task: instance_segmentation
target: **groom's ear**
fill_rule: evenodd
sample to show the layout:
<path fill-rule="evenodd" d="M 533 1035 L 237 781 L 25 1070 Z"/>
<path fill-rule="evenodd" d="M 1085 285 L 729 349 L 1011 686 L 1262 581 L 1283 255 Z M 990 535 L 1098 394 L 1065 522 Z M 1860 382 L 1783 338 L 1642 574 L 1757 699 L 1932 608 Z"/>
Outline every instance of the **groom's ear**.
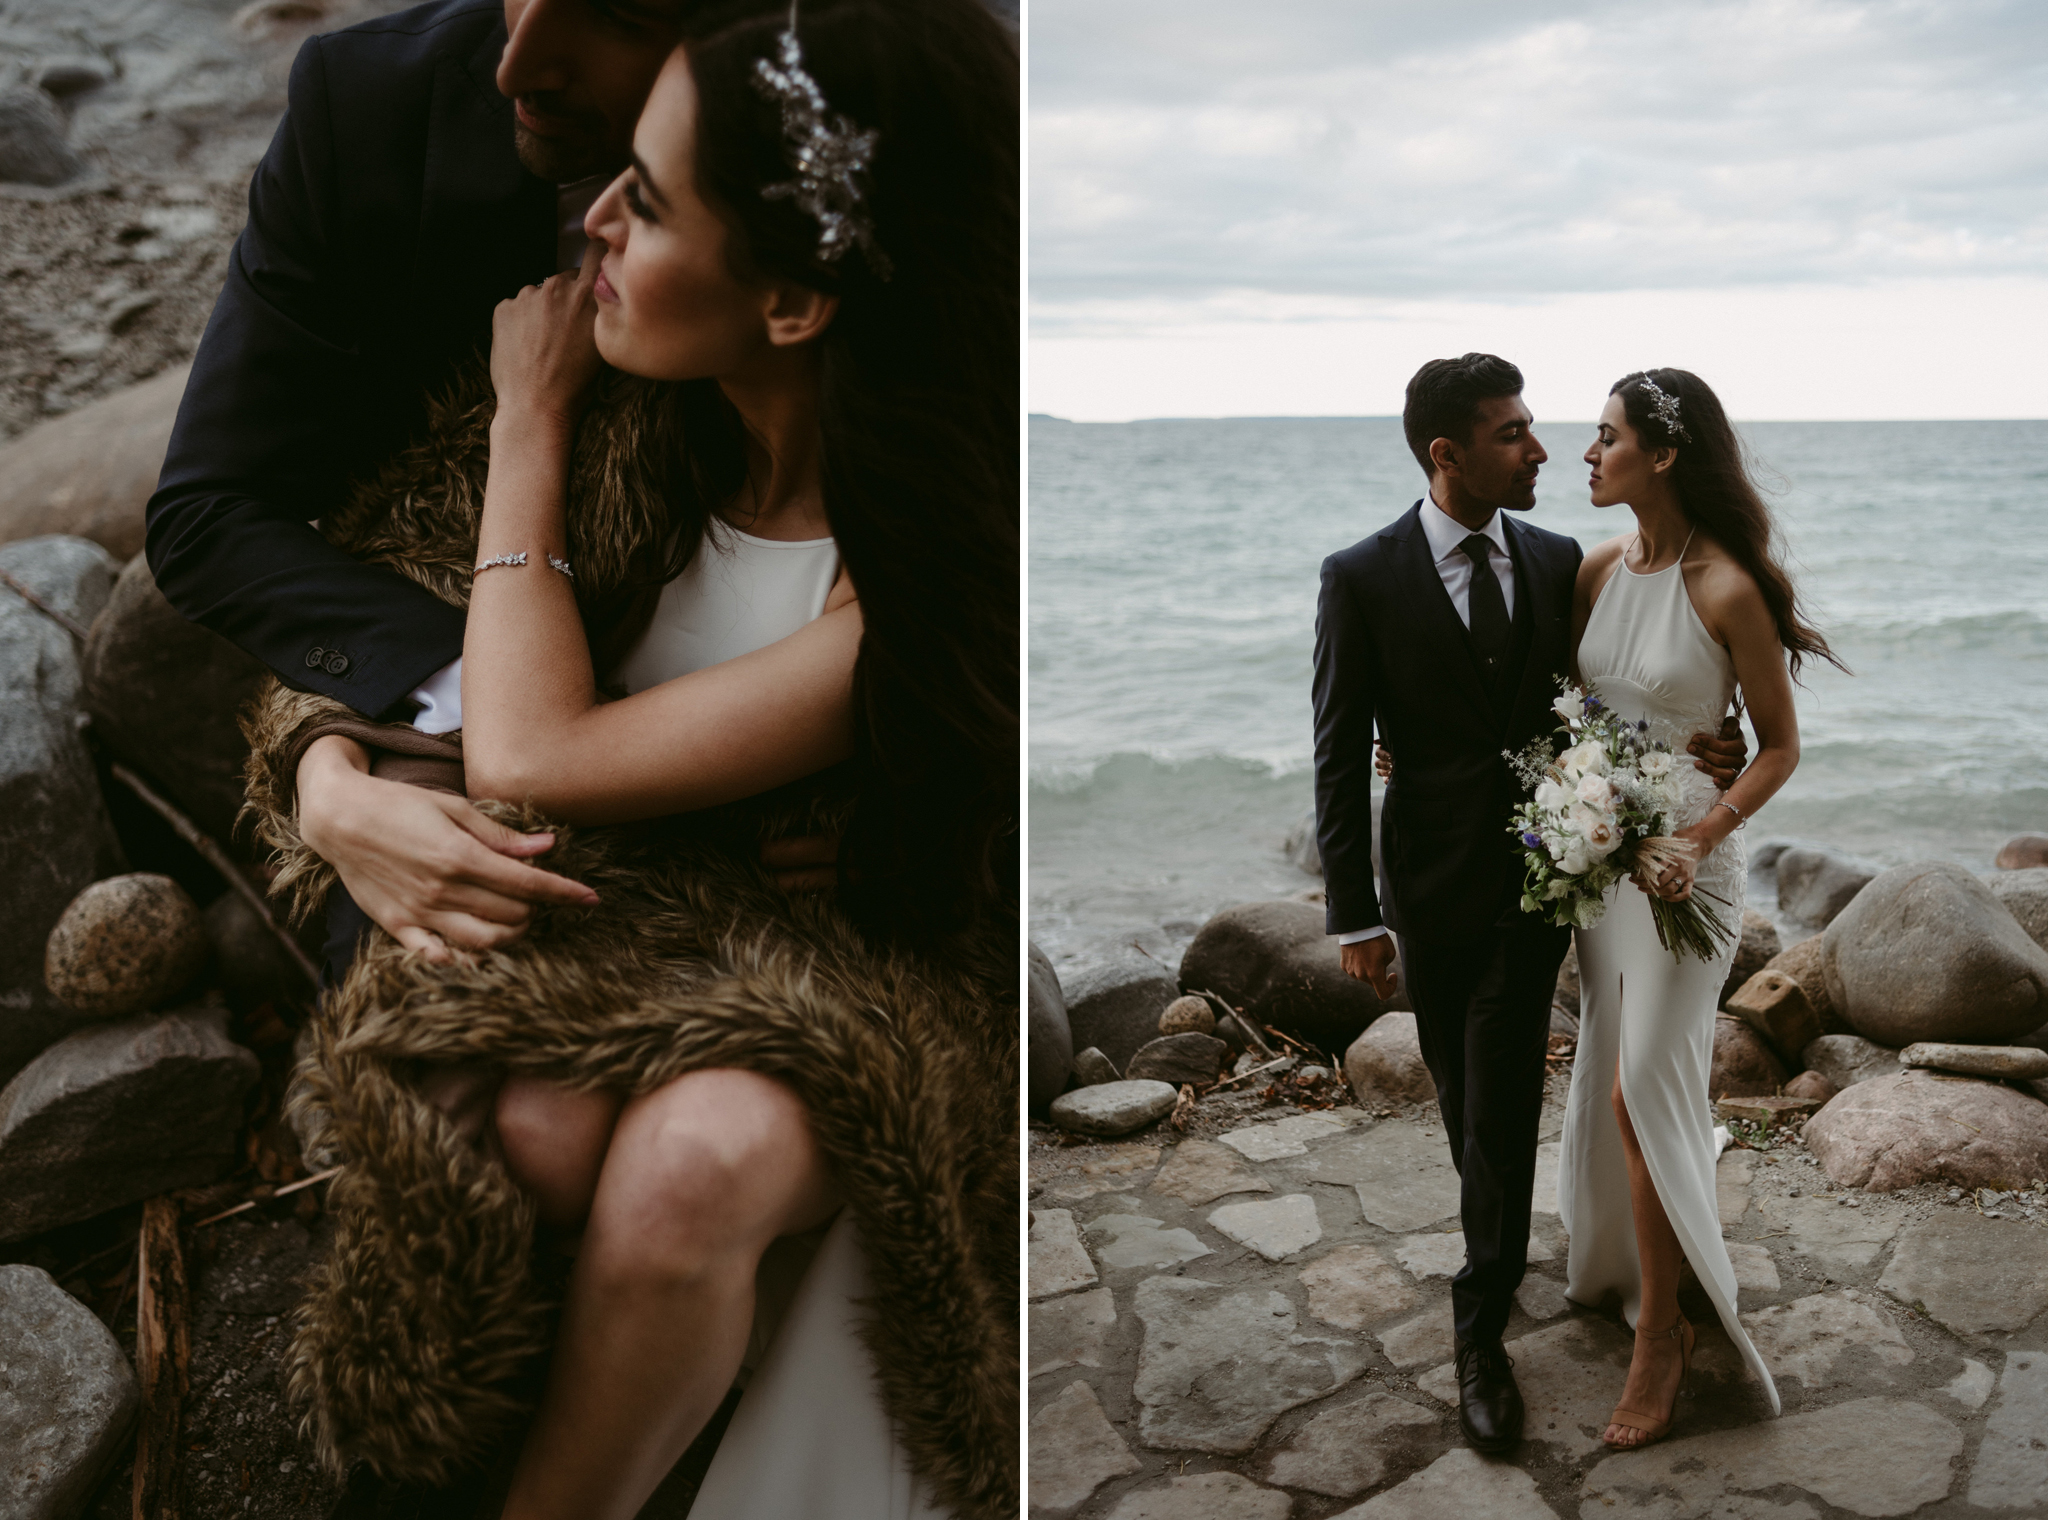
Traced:
<path fill-rule="evenodd" d="M 797 282 L 777 281 L 769 289 L 763 308 L 769 342 L 775 346 L 795 346 L 820 337 L 836 315 L 838 298 Z"/>
<path fill-rule="evenodd" d="M 1428 446 L 1428 456 L 1431 461 L 1433 475 L 1451 476 L 1460 473 L 1462 468 L 1462 450 L 1452 439 L 1438 436 Z"/>

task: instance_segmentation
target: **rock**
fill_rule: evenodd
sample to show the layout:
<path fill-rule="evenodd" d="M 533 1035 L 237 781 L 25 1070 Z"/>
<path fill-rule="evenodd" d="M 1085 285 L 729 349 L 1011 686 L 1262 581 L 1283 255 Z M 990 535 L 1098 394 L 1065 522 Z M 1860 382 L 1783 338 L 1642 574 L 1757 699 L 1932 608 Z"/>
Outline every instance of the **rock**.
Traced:
<path fill-rule="evenodd" d="M 1828 1034 L 1810 1043 L 1801 1053 L 1801 1060 L 1809 1074 L 1819 1074 L 1841 1091 L 1872 1078 L 1896 1075 L 1898 1070 L 1897 1051 L 1853 1034 Z"/>
<path fill-rule="evenodd" d="M 1406 1277 L 1387 1262 L 1373 1245 L 1360 1243 L 1339 1246 L 1300 1271 L 1300 1280 L 1307 1291 L 1310 1312 L 1318 1319 L 1354 1332 L 1418 1304 L 1419 1298 Z"/>
<path fill-rule="evenodd" d="M 158 592 L 145 560 L 138 557 L 123 571 L 106 608 L 94 622 L 83 660 L 85 705 L 93 717 L 96 734 L 112 753 L 145 775 L 214 839 L 230 843 L 243 797 L 242 773 L 249 749 L 238 728 L 238 713 L 270 677 L 268 668 L 220 636 L 178 614 Z"/>
<path fill-rule="evenodd" d="M 1074 1068 L 1074 1052 L 1065 1001 L 1057 976 L 1047 958 L 1034 942 L 1028 945 L 1027 1049 L 1028 1065 L 1028 1105 L 1032 1112 L 1042 1112 L 1064 1087 Z"/>
<path fill-rule="evenodd" d="M 1571 1305 L 1560 1286 L 1548 1278 L 1529 1275 L 1517 1286 L 1514 1296 L 1515 1303 L 1532 1319 L 1547 1320 L 1569 1311 Z"/>
<path fill-rule="evenodd" d="M 1967 1495 L 1972 1507 L 2018 1511 L 2040 1505 L 2048 1489 L 2044 1476 L 2044 1452 L 2048 1452 L 2048 1355 L 2036 1350 L 2008 1351 L 1998 1382 L 1999 1403 L 1988 1419 Z"/>
<path fill-rule="evenodd" d="M 2044 950 L 2048 950 L 2048 866 L 2004 871 L 1990 878 L 1989 885 L 1994 896 L 2003 904 L 2033 941 Z"/>
<path fill-rule="evenodd" d="M 60 101 L 104 86 L 115 77 L 113 68 L 102 59 L 80 55 L 45 59 L 36 66 L 29 81 L 43 92 Z"/>
<path fill-rule="evenodd" d="M 1082 1245 L 1070 1210 L 1033 1208 L 1030 1212 L 1027 1248 L 1027 1258 L 1030 1298 L 1036 1300 L 1092 1286 L 1098 1281 L 1096 1269 Z"/>
<path fill-rule="evenodd" d="M 1836 1083 L 1818 1071 L 1806 1070 L 1793 1077 L 1785 1086 L 1784 1092 L 1786 1097 L 1812 1100 L 1816 1106 L 1823 1106 L 1841 1091 Z"/>
<path fill-rule="evenodd" d="M 1765 969 L 1783 972 L 1799 982 L 1825 1034 L 1853 1033 L 1835 1005 L 1828 990 L 1824 966 L 1823 936 L 1817 934 L 1788 947 L 1770 961 Z"/>
<path fill-rule="evenodd" d="M 1314 808 L 1309 808 L 1283 840 L 1282 851 L 1302 872 L 1320 879 L 1323 875 L 1317 832 L 1317 818 Z M 1371 867 L 1376 882 L 1381 876 L 1381 817 L 1384 791 L 1376 786 L 1369 800 L 1372 832 Z"/>
<path fill-rule="evenodd" d="M 1234 1054 L 1242 1054 L 1254 1048 L 1238 1020 L 1233 1016 L 1226 1015 L 1217 1019 L 1213 1029 L 1215 1036 L 1224 1040 Z"/>
<path fill-rule="evenodd" d="M 1171 1112 L 1177 1098 L 1177 1089 L 1161 1081 L 1120 1080 L 1087 1087 L 1062 1094 L 1049 1105 L 1052 1122 L 1062 1128 L 1081 1133 L 1106 1136 L 1126 1134 L 1153 1122 Z"/>
<path fill-rule="evenodd" d="M 1214 1083 L 1220 1075 L 1228 1054 L 1228 1046 L 1222 1041 L 1206 1034 L 1188 1032 L 1158 1037 L 1142 1046 L 1131 1058 L 1125 1069 L 1125 1076 L 1131 1080 L 1163 1081 L 1177 1088 L 1184 1084 L 1203 1086 Z"/>
<path fill-rule="evenodd" d="M 1718 1099 L 1714 1105 L 1715 1114 L 1722 1119 L 1739 1119 L 1748 1123 L 1768 1126 L 1781 1123 L 1788 1119 L 1803 1118 L 1815 1112 L 1821 1105 L 1821 1100 L 1808 1097 L 1785 1095 L 1739 1097 Z"/>
<path fill-rule="evenodd" d="M 1850 1087 L 1807 1122 L 1805 1144 L 1835 1182 L 1881 1193 L 1939 1179 L 1963 1187 L 2023 1187 L 2033 1178 L 2048 1176 L 2048 1105 L 1999 1083 L 1939 1077 L 1914 1069 Z"/>
<path fill-rule="evenodd" d="M 1112 1213 L 1099 1216 L 1085 1226 L 1086 1233 L 1097 1241 L 1094 1253 L 1103 1268 L 1117 1270 L 1172 1267 L 1213 1253 L 1190 1231 L 1184 1228 L 1165 1228 L 1159 1219 L 1133 1214 Z"/>
<path fill-rule="evenodd" d="M 1571 1040 L 1576 1041 L 1579 1031 L 1579 1022 L 1576 1016 L 1559 1007 L 1553 1005 L 1550 1012 L 1549 1034 Z"/>
<path fill-rule="evenodd" d="M 1345 1078 L 1361 1104 L 1404 1103 L 1432 1100 L 1437 1096 L 1434 1082 L 1420 1051 L 1416 1017 L 1412 1012 L 1390 1012 L 1380 1017 L 1351 1044 L 1344 1056 Z"/>
<path fill-rule="evenodd" d="M 1824 1032 L 1799 981 L 1783 971 L 1766 968 L 1756 973 L 1725 998 L 1725 1011 L 1744 1021 L 1763 1038 L 1788 1069 L 1795 1067 L 1804 1048 Z"/>
<path fill-rule="evenodd" d="M 168 1190 L 212 1182 L 237 1164 L 244 1098 L 260 1076 L 257 1058 L 226 1036 L 227 1011 L 202 1005 L 163 1016 L 90 1027 L 68 1036 L 39 1055 L 0 1092 L 0 1240 L 18 1239 Z"/>
<path fill-rule="evenodd" d="M 210 947 L 200 910 L 183 887 L 167 876 L 141 873 L 113 877 L 90 885 L 69 903 L 45 945 L 45 985 L 73 1011 L 91 1018 L 124 1017 L 152 1010 L 186 988 L 206 966 Z"/>
<path fill-rule="evenodd" d="M 1292 1194 L 1273 1199 L 1224 1205 L 1212 1211 L 1206 1218 L 1212 1228 L 1270 1261 L 1280 1261 L 1320 1241 L 1322 1232 L 1313 1200 L 1307 1194 Z"/>
<path fill-rule="evenodd" d="M 1779 907 L 1788 917 L 1821 927 L 1829 925 L 1880 871 L 1874 864 L 1812 848 L 1796 847 L 1786 850 L 1778 859 L 1776 871 Z"/>
<path fill-rule="evenodd" d="M 1535 1480 L 1520 1468 L 1486 1458 L 1468 1448 L 1458 1447 L 1444 1454 L 1422 1472 L 1354 1507 L 1343 1511 L 1332 1520 L 1440 1520 L 1449 1515 L 1465 1520 L 1556 1520 L 1556 1513 L 1539 1495 Z"/>
<path fill-rule="evenodd" d="M 234 1012 L 244 1014 L 266 1003 L 281 1004 L 305 1002 L 313 991 L 296 962 L 292 960 L 266 921 L 238 891 L 229 890 L 203 911 L 206 937 L 212 949 L 214 980 Z"/>
<path fill-rule="evenodd" d="M 1717 1211 L 1717 1217 L 1724 1226 L 1736 1225 L 1742 1221 L 1750 1205 L 1750 1190 L 1758 1160 L 1758 1154 L 1751 1150 L 1731 1148 L 1722 1153 L 1714 1168 Z"/>
<path fill-rule="evenodd" d="M 1777 1093 L 1789 1076 L 1785 1065 L 1752 1027 L 1740 1019 L 1721 1013 L 1715 1019 L 1714 1045 L 1709 1090 L 1714 1097 L 1771 1095 Z"/>
<path fill-rule="evenodd" d="M 1795 847 L 1795 842 L 1784 840 L 1765 841 L 1748 855 L 1749 868 L 1753 871 L 1774 874 L 1779 862 L 1787 851 Z"/>
<path fill-rule="evenodd" d="M 1560 967 L 1552 1002 L 1553 1009 L 1563 1010 L 1570 1018 L 1575 1033 L 1581 1010 L 1581 981 L 1575 939 Z"/>
<path fill-rule="evenodd" d="M 1728 998 L 1771 962 L 1783 949 L 1775 923 L 1756 909 L 1744 909 L 1734 962 L 1721 990 L 1720 998 L 1724 1005 Z"/>
<path fill-rule="evenodd" d="M 1273 1185 L 1250 1168 L 1236 1151 L 1208 1140 L 1186 1140 L 1174 1148 L 1150 1185 L 1149 1192 L 1178 1197 L 1191 1206 L 1198 1206 L 1235 1193 L 1271 1193 Z"/>
<path fill-rule="evenodd" d="M 174 419 L 189 373 L 189 365 L 179 365 L 143 382 L 36 425 L 0 445 L 0 542 L 59 532 L 91 539 L 120 561 L 128 561 L 143 550 L 144 509 L 157 484 Z"/>
<path fill-rule="evenodd" d="M 1940 1390 L 1969 1409 L 1980 1409 L 1993 1391 L 1994 1383 L 1990 1370 L 1984 1363 L 1965 1357 L 1962 1371 Z"/>
<path fill-rule="evenodd" d="M 1887 1317 L 1882 1301 L 1863 1290 L 1849 1289 L 1809 1295 L 1739 1316 L 1774 1377 L 1797 1377 L 1807 1390 L 1816 1390 L 1831 1380 L 1839 1360 L 1854 1347 L 1861 1347 L 1879 1363 L 1900 1368 L 1914 1360 L 1914 1351 Z"/>
<path fill-rule="evenodd" d="M 1121 1069 L 1140 1046 L 1157 1037 L 1158 1017 L 1179 992 L 1171 975 L 1159 962 L 1131 947 L 1121 946 L 1097 951 L 1077 961 L 1061 979 L 1074 1047 L 1096 1047 Z"/>
<path fill-rule="evenodd" d="M 46 940 L 66 905 L 91 882 L 126 868 L 80 728 L 80 666 L 73 637 L 10 589 L 0 586 L 0 791 L 0 1026 L 0 1086 L 76 1023 L 74 1017 L 43 983 Z M 0 566 L 70 618 L 89 623 L 108 599 L 117 567 L 103 549 L 81 538 L 46 537 L 0 546 Z"/>
<path fill-rule="evenodd" d="M 1029 1306 L 1029 1376 L 1034 1378 L 1072 1366 L 1103 1367 L 1107 1337 L 1116 1320 L 1112 1294 L 1106 1287 Z"/>
<path fill-rule="evenodd" d="M 87 162 L 66 142 L 67 124 L 49 95 L 39 89 L 18 87 L 0 92 L 0 182 L 51 188 L 77 177 L 87 168 Z"/>
<path fill-rule="evenodd" d="M 1467 1255 L 1462 1231 L 1449 1231 L 1411 1235 L 1396 1241 L 1394 1247 L 1396 1258 L 1404 1269 L 1417 1278 L 1441 1277 L 1448 1280 L 1464 1265 Z"/>
<path fill-rule="evenodd" d="M 44 1270 L 25 1264 L 0 1265 L 0 1453 L 0 1512 L 13 1520 L 69 1520 L 83 1513 L 101 1479 L 119 1456 L 140 1403 L 136 1379 L 114 1336 L 91 1310 L 64 1292 Z"/>
<path fill-rule="evenodd" d="M 1141 1406 L 1140 1430 L 1146 1446 L 1234 1455 L 1248 1451 L 1285 1410 L 1324 1397 L 1363 1372 L 1367 1354 L 1349 1339 L 1299 1332 L 1294 1305 L 1278 1291 L 1161 1275 L 1139 1284 L 1132 1305 L 1144 1328 L 1133 1391 Z"/>
<path fill-rule="evenodd" d="M 2048 834 L 2028 833 L 2011 838 L 2001 847 L 1994 861 L 1996 868 L 2002 871 L 2021 870 L 2048 866 Z"/>
<path fill-rule="evenodd" d="M 1105 1520 L 1287 1520 L 1292 1501 L 1286 1493 L 1264 1488 L 1233 1472 L 1217 1471 L 1199 1474 L 1168 1476 L 1163 1484 L 1134 1491 L 1121 1499 Z"/>
<path fill-rule="evenodd" d="M 1901 1050 L 1896 1058 L 1901 1066 L 1933 1069 L 2004 1080 L 2028 1080 L 2048 1076 L 2048 1052 L 2029 1046 L 1968 1045 L 1938 1042 L 1918 1042 Z"/>
<path fill-rule="evenodd" d="M 1365 1132 L 1325 1143 L 1300 1166 L 1304 1175 L 1318 1182 L 1353 1186 L 1365 1220 L 1382 1229 L 1399 1234 L 1418 1232 L 1459 1214 L 1461 1188 L 1444 1139 L 1403 1120 L 1386 1120 Z"/>
<path fill-rule="evenodd" d="M 1377 1485 L 1386 1477 L 1388 1452 L 1409 1447 L 1437 1431 L 1441 1419 L 1436 1413 L 1389 1393 L 1375 1390 L 1356 1402 L 1319 1412 L 1284 1444 L 1269 1454 L 1262 1474 L 1270 1483 L 1344 1499 Z"/>
<path fill-rule="evenodd" d="M 1180 989 L 1188 992 L 1211 991 L 1261 1025 L 1271 1025 L 1326 1051 L 1342 1051 L 1382 1012 L 1382 1005 L 1368 985 L 1343 973 L 1335 944 L 1324 932 L 1325 915 L 1319 907 L 1288 900 L 1249 903 L 1230 908 L 1207 921 L 1185 953 L 1180 966 Z"/>
<path fill-rule="evenodd" d="M 1974 1336 L 2023 1330 L 2048 1310 L 2048 1275 L 2041 1272 L 2038 1249 L 2018 1249 L 2013 1226 L 1968 1212 L 1943 1208 L 1906 1226 L 1878 1285 L 1880 1290 L 1926 1314 L 1957 1335 Z"/>
<path fill-rule="evenodd" d="M 1824 934 L 1824 968 L 1831 997 L 1855 1031 L 1879 1043 L 1900 1047 L 1923 1040 L 2005 1044 L 2048 1022 L 2048 958 L 1979 878 L 1951 862 L 1925 862 L 1884 871 Z"/>
<path fill-rule="evenodd" d="M 1957 1479 L 1953 1463 L 1963 1450 L 1963 1431 L 1935 1411 L 1904 1398 L 1871 1397 L 1695 1436 L 1677 1438 L 1605 1458 L 1584 1478 L 1582 1513 L 1628 1512 L 1638 1495 L 1668 1495 L 1655 1512 L 1672 1516 L 1798 1516 L 1798 1508 L 1736 1497 L 1784 1486 L 1810 1493 L 1835 1508 L 1868 1517 L 1903 1516 L 1945 1497 Z"/>
<path fill-rule="evenodd" d="M 1100 1050 L 1091 1046 L 1074 1057 L 1072 1065 L 1072 1074 L 1078 1085 L 1083 1087 L 1094 1086 L 1122 1080 L 1121 1074 Z"/>
<path fill-rule="evenodd" d="M 1064 1516 L 1072 1513 L 1109 1479 L 1140 1471 L 1142 1466 L 1107 1419 L 1090 1385 L 1077 1379 L 1033 1414 L 1029 1428 L 1031 1514 L 1035 1516 Z"/>
<path fill-rule="evenodd" d="M 1218 1139 L 1250 1160 L 1260 1162 L 1306 1153 L 1308 1144 L 1342 1132 L 1347 1127 L 1345 1121 L 1323 1114 L 1294 1114 L 1278 1120 L 1250 1125 L 1224 1133 Z"/>
<path fill-rule="evenodd" d="M 1900 1218 L 1890 1211 L 1845 1206 L 1843 1198 L 1832 1196 L 1766 1196 L 1759 1204 L 1760 1211 L 1773 1227 L 1786 1233 L 1785 1249 L 1817 1261 L 1834 1273 L 1859 1272 L 1870 1267 L 1898 1231 Z"/>
<path fill-rule="evenodd" d="M 1216 1033 L 1217 1020 L 1207 1001 L 1201 997 L 1181 996 L 1170 1003 L 1160 1016 L 1158 1027 L 1160 1035 L 1167 1036 L 1190 1032 L 1211 1035 Z"/>
<path fill-rule="evenodd" d="M 1762 1246 L 1732 1241 L 1724 1243 L 1739 1289 L 1757 1293 L 1776 1293 L 1781 1291 L 1781 1280 L 1775 1263 L 1768 1250 Z"/>

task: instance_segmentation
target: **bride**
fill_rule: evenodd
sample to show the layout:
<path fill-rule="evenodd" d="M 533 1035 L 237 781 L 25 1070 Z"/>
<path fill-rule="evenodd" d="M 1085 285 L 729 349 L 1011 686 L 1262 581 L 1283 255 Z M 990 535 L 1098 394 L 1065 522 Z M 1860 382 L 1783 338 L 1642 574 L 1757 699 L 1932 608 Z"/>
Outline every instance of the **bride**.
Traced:
<path fill-rule="evenodd" d="M 1725 793 L 1692 767 L 1679 768 L 1687 790 L 1678 837 L 1694 843 L 1695 858 L 1613 890 L 1599 925 L 1578 932 L 1583 1011 L 1563 1137 L 1558 1201 L 1569 1243 L 1567 1297 L 1590 1306 L 1615 1291 L 1636 1334 L 1632 1365 L 1603 1440 L 1617 1449 L 1641 1446 L 1668 1434 L 1695 1337 L 1676 1303 L 1680 1264 L 1688 1259 L 1722 1323 L 1778 1412 L 1776 1387 L 1737 1317 L 1736 1283 L 1718 1224 L 1709 1086 L 1716 1007 L 1736 949 L 1732 940 L 1713 962 L 1675 961 L 1656 939 L 1648 894 L 1675 901 L 1710 892 L 1723 919 L 1739 926 L 1747 867 L 1736 832 L 1791 776 L 1800 754 L 1791 680 L 1806 657 L 1840 663 L 1804 615 L 1772 544 L 1773 520 L 1746 472 L 1740 444 L 1712 390 L 1684 370 L 1658 369 L 1629 375 L 1613 386 L 1586 457 L 1594 506 L 1628 505 L 1637 531 L 1601 544 L 1582 561 L 1574 596 L 1575 669 L 1617 714 L 1680 746 L 1696 728 L 1717 728 L 1739 686 L 1760 747 L 1753 761 Z"/>

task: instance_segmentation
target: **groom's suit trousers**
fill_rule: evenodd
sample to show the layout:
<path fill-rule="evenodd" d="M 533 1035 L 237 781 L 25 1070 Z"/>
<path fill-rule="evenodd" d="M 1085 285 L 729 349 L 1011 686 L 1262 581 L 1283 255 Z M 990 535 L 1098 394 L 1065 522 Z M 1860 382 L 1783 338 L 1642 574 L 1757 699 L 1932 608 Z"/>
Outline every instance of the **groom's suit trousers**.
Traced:
<path fill-rule="evenodd" d="M 1461 1217 L 1468 1255 L 1452 1284 L 1454 1326 L 1461 1341 L 1497 1342 L 1505 1331 L 1513 1296 L 1525 1273 L 1552 994 L 1570 934 L 1519 914 L 1519 919 L 1449 943 L 1404 939 L 1401 950 L 1423 1057 L 1433 1077 L 1453 1159 L 1461 1182 Z"/>

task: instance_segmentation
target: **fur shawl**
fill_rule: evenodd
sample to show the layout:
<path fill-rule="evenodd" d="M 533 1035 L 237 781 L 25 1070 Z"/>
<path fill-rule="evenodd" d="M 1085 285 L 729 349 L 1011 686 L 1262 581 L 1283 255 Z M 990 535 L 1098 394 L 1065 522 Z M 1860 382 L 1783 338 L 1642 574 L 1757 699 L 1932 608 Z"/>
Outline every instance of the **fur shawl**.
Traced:
<path fill-rule="evenodd" d="M 441 1484 L 482 1456 L 528 1409 L 556 1307 L 533 1257 L 534 1211 L 497 1161 L 462 1135 L 413 1085 L 422 1063 L 480 1059 L 574 1083 L 644 1092 L 694 1068 L 738 1066 L 778 1077 L 800 1096 L 855 1214 L 875 1285 L 865 1335 L 899 1439 L 936 1500 L 971 1520 L 1016 1515 L 1018 1390 L 1015 941 L 1001 933 L 920 956 L 873 944 L 824 898 L 783 895 L 756 866 L 760 837 L 808 829 L 821 800 L 809 793 L 621 828 L 561 829 L 544 865 L 597 888 L 595 908 L 540 907 L 527 934 L 504 950 L 434 967 L 377 931 L 317 1013 L 292 1100 L 301 1131 L 346 1167 L 328 1192 L 338 1234 L 298 1314 L 289 1381 L 329 1466 L 363 1458 L 387 1476 Z M 379 473 L 322 531 L 360 556 L 393 564 L 452 603 L 466 603 L 488 450 L 489 383 L 477 372 L 432 409 L 429 436 Z M 619 590 L 662 553 L 669 530 L 660 460 L 676 458 L 674 389 L 613 375 L 580 432 L 571 480 L 571 551 L 587 619 L 616 618 Z M 302 919 L 324 901 L 334 875 L 298 838 L 291 762 L 309 728 L 351 714 L 337 702 L 272 685 L 250 711 L 249 814 L 280 865 L 274 888 Z M 517 828 L 548 826 L 524 809 L 486 805 Z"/>

